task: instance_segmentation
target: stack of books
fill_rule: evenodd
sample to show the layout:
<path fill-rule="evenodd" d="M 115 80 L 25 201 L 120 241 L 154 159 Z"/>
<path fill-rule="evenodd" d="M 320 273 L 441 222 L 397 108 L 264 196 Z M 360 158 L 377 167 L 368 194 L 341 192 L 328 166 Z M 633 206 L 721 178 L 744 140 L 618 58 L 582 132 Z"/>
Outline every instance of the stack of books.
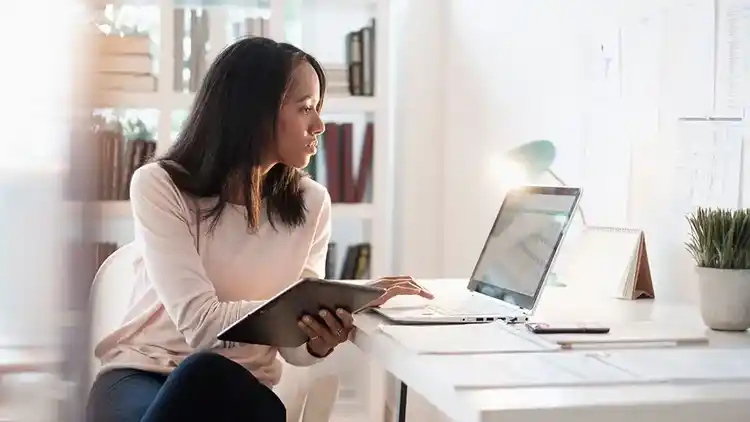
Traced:
<path fill-rule="evenodd" d="M 357 96 L 373 96 L 375 92 L 375 62 L 376 58 L 375 49 L 375 20 L 373 19 L 369 25 L 347 34 L 345 47 L 348 76 L 348 86 L 350 95 Z"/>
<path fill-rule="evenodd" d="M 326 79 L 327 88 L 326 89 L 326 95 L 331 96 L 345 96 L 350 95 L 349 82 L 347 66 L 343 64 L 324 64 L 323 66 Z"/>
<path fill-rule="evenodd" d="M 263 37 L 270 38 L 270 22 L 268 19 L 260 17 L 249 17 L 244 19 L 244 21 L 232 23 L 232 34 L 235 39 L 238 39 L 244 37 Z"/>
<path fill-rule="evenodd" d="M 98 86 L 101 90 L 108 91 L 143 92 L 155 92 L 157 88 L 157 79 L 153 73 L 153 61 L 150 51 L 150 40 L 148 36 L 140 34 L 130 35 L 111 35 L 99 34 L 97 38 L 100 54 L 98 62 Z"/>

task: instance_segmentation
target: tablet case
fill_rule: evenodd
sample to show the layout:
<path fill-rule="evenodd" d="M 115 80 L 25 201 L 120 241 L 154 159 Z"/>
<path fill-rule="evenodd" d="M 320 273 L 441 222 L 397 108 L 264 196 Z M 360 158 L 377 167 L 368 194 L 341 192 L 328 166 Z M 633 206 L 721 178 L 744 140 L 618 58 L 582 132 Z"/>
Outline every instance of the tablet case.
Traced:
<path fill-rule="evenodd" d="M 308 340 L 308 335 L 298 327 L 298 321 L 305 315 L 317 317 L 320 309 L 327 309 L 333 312 L 337 309 L 341 308 L 353 313 L 359 310 L 385 293 L 385 289 L 370 286 L 311 278 L 305 278 L 294 284 L 217 335 L 219 340 L 252 344 L 269 345 L 277 347 L 299 347 Z M 323 321 L 318 317 L 319 323 Z"/>

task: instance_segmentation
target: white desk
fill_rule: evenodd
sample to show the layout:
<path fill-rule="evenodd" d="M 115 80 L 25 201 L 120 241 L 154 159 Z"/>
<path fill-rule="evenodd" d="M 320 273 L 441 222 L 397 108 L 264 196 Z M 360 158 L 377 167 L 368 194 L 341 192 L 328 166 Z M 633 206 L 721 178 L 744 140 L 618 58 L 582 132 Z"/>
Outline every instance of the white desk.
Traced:
<path fill-rule="evenodd" d="M 440 377 L 440 369 L 431 355 L 430 364 L 414 350 L 409 350 L 379 330 L 379 325 L 387 322 L 374 314 L 357 315 L 356 323 L 359 329 L 354 341 L 362 351 L 452 419 L 461 422 L 481 422 L 507 421 L 522 417 L 524 422 L 543 422 L 634 421 L 645 422 L 694 421 L 719 420 L 723 422 L 747 421 L 750 414 L 750 383 L 728 383 L 701 385 L 648 385 L 506 389 L 458 389 Z M 649 320 L 672 322 L 678 320 L 690 324 L 702 324 L 697 309 L 690 306 L 662 304 L 657 301 L 625 301 L 603 298 L 591 298 L 571 288 L 550 288 L 545 293 L 536 315 L 539 319 L 594 320 L 606 323 Z M 709 331 L 710 347 L 747 347 L 750 365 L 750 333 L 730 334 Z M 465 288 L 465 280 L 428 280 L 424 285 L 438 295 Z"/>

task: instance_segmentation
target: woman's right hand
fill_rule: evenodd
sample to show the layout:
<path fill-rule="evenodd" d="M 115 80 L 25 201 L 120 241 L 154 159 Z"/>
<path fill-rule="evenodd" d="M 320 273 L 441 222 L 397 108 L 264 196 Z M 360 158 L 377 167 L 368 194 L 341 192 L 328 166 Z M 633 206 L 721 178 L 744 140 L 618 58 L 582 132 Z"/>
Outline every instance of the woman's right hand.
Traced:
<path fill-rule="evenodd" d="M 367 285 L 386 289 L 386 292 L 379 298 L 367 305 L 367 307 L 376 307 L 385 303 L 393 297 L 405 295 L 416 295 L 428 299 L 433 299 L 434 295 L 421 286 L 410 276 L 392 276 L 390 277 L 383 277 L 372 281 Z"/>

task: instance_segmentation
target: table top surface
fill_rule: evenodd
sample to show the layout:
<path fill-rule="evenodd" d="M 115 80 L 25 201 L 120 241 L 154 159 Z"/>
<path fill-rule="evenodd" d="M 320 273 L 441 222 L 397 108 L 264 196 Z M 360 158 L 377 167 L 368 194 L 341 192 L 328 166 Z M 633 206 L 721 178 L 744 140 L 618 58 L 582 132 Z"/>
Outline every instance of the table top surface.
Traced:
<path fill-rule="evenodd" d="M 505 417 L 514 415 L 526 417 L 528 412 L 560 411 L 561 409 L 602 408 L 623 406 L 644 409 L 650 406 L 681 405 L 684 412 L 691 405 L 720 402 L 724 405 L 730 402 L 737 403 L 750 413 L 750 383 L 670 384 L 559 387 L 458 389 L 446 382 L 439 382 L 439 368 L 434 355 L 427 359 L 413 350 L 409 350 L 378 328 L 387 321 L 373 313 L 357 315 L 356 321 L 359 331 L 354 341 L 363 351 L 379 361 L 384 367 L 451 417 L 461 421 L 489 421 L 501 414 Z M 568 287 L 548 287 L 545 292 L 531 320 L 546 320 L 619 324 L 638 321 L 675 322 L 705 330 L 709 347 L 726 348 L 747 348 L 750 363 L 750 332 L 736 333 L 718 332 L 706 329 L 695 306 L 647 299 L 635 301 L 598 297 Z M 438 297 L 465 289 L 466 280 L 419 280 Z M 407 297 L 395 299 L 394 305 L 417 304 L 421 299 Z M 471 359 L 473 355 L 465 355 L 464 359 Z"/>

